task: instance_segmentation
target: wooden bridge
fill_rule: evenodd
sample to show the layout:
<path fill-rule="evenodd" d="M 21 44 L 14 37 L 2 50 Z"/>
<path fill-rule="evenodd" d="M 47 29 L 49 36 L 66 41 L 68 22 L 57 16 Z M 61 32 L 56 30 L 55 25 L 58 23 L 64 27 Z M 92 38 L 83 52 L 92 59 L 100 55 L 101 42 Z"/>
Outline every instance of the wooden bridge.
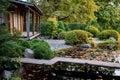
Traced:
<path fill-rule="evenodd" d="M 38 64 L 43 65 L 41 64 L 48 65 L 52 65 L 58 62 L 62 62 L 73 63 L 82 64 L 86 64 L 95 66 L 102 67 L 113 68 L 120 69 L 120 63 L 106 62 L 101 61 L 89 60 L 83 60 L 75 58 L 66 58 L 60 57 L 56 57 L 50 60 L 34 59 L 26 58 L 22 58 L 21 57 L 20 62 L 25 63 L 34 64 Z"/>

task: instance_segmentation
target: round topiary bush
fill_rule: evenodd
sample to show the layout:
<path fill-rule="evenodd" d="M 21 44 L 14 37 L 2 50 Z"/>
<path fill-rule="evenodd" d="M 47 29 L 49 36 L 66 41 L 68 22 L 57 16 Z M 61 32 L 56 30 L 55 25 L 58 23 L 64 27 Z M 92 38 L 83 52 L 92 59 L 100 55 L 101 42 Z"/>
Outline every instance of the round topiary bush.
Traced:
<path fill-rule="evenodd" d="M 97 36 L 99 32 L 98 28 L 97 28 L 93 26 L 88 26 L 84 29 L 87 31 L 93 34 L 93 37 L 96 37 Z"/>
<path fill-rule="evenodd" d="M 58 35 L 58 39 L 65 39 L 66 33 L 68 32 L 62 31 L 64 32 L 60 32 Z"/>
<path fill-rule="evenodd" d="M 27 48 L 30 48 L 31 46 L 29 41 L 25 40 L 18 40 L 17 43 L 21 46 L 23 51 Z"/>
<path fill-rule="evenodd" d="M 38 39 L 34 39 L 30 42 L 32 47 L 33 45 L 34 47 L 34 45 L 39 43 L 39 45 L 44 45 L 48 47 L 49 48 L 51 47 L 49 45 L 46 41 Z"/>
<path fill-rule="evenodd" d="M 73 31 L 68 31 L 66 34 L 65 38 L 65 42 L 66 44 L 73 45 L 77 43 L 78 41 L 76 33 Z"/>
<path fill-rule="evenodd" d="M 89 37 L 93 37 L 93 34 L 89 32 L 86 31 L 88 36 Z"/>
<path fill-rule="evenodd" d="M 23 54 L 21 46 L 16 43 L 17 42 L 11 41 L 7 41 L 9 42 L 6 42 L 1 45 L 0 46 L 0 56 L 13 57 L 18 57 L 22 55 Z"/>
<path fill-rule="evenodd" d="M 46 42 L 42 40 L 35 39 L 31 41 L 32 45 L 32 49 L 34 52 L 34 57 L 37 59 L 49 59 L 53 58 L 54 55 L 51 49 L 50 48 L 49 44 Z"/>
<path fill-rule="evenodd" d="M 98 38 L 102 40 L 105 39 L 109 39 L 111 37 L 115 38 L 117 41 L 119 38 L 119 33 L 115 30 L 105 30 L 101 32 L 98 36 Z"/>
<path fill-rule="evenodd" d="M 79 40 L 76 42 L 80 44 L 81 43 L 88 43 L 89 39 L 88 38 L 87 32 L 83 30 L 74 30 L 74 32 L 75 32 L 77 36 L 77 40 Z"/>

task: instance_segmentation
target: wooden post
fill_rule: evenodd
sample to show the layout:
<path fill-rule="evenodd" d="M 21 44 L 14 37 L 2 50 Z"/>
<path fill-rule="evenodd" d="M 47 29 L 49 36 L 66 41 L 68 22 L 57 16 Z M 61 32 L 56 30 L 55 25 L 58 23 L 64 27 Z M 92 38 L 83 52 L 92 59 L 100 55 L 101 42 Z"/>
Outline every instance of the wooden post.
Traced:
<path fill-rule="evenodd" d="M 38 21 L 38 33 L 40 33 L 40 16 L 39 14 Z"/>
<path fill-rule="evenodd" d="M 10 23 L 10 33 L 13 34 L 13 30 L 12 32 L 13 26 L 13 20 L 14 22 L 13 16 L 13 12 L 11 12 L 9 13 Z"/>
<path fill-rule="evenodd" d="M 36 31 L 38 34 L 38 15 L 36 13 Z"/>
<path fill-rule="evenodd" d="M 23 17 L 24 16 L 20 14 L 20 31 L 23 32 L 23 23 L 24 25 L 23 21 L 24 23 Z"/>
<path fill-rule="evenodd" d="M 34 18 L 35 20 L 34 15 L 34 11 L 32 14 L 32 32 L 34 36 L 35 26 L 35 22 Z"/>
<path fill-rule="evenodd" d="M 30 13 L 29 8 L 26 7 L 26 16 L 25 14 L 26 22 L 25 20 L 27 34 L 27 40 L 31 39 L 30 38 L 30 34 L 29 36 L 30 30 Z"/>

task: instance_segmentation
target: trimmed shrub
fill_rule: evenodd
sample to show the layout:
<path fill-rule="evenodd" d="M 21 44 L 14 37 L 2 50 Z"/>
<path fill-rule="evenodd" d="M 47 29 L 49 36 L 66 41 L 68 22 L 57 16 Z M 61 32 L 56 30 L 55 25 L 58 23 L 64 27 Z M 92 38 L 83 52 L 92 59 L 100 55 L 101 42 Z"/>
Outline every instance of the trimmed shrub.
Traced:
<path fill-rule="evenodd" d="M 84 30 L 84 29 L 86 25 L 84 24 L 73 23 L 69 23 L 68 25 L 71 31 L 72 30 L 76 30 L 80 29 Z"/>
<path fill-rule="evenodd" d="M 96 37 L 97 36 L 99 32 L 98 28 L 97 28 L 93 26 L 88 26 L 84 29 L 87 31 L 93 34 L 93 37 Z"/>
<path fill-rule="evenodd" d="M 118 42 L 116 41 L 111 40 L 107 40 L 101 43 L 98 43 L 97 47 L 103 49 L 107 49 L 114 50 L 118 49 Z"/>
<path fill-rule="evenodd" d="M 0 56 L 14 57 L 18 57 L 22 55 L 23 54 L 22 51 L 21 45 L 20 47 L 16 42 L 13 41 L 9 41 L 4 43 L 0 46 L 1 47 L 0 50 Z"/>
<path fill-rule="evenodd" d="M 68 23 L 64 23 L 65 31 L 69 31 L 70 29 L 68 25 Z"/>
<path fill-rule="evenodd" d="M 105 30 L 101 32 L 98 36 L 98 38 L 102 40 L 105 39 L 109 39 L 111 37 L 115 38 L 117 41 L 119 38 L 119 33 L 115 30 Z"/>
<path fill-rule="evenodd" d="M 63 32 L 65 31 L 61 32 L 58 34 L 58 39 L 65 39 L 66 33 L 68 32 Z"/>
<path fill-rule="evenodd" d="M 69 31 L 66 33 L 65 40 L 66 44 L 73 45 L 75 45 L 77 42 L 78 41 L 76 33 L 73 31 Z"/>
<path fill-rule="evenodd" d="M 53 54 L 52 50 L 50 48 L 49 44 L 46 42 L 42 40 L 36 39 L 34 39 L 31 41 L 32 49 L 34 52 L 34 57 L 37 59 L 49 59 L 53 58 L 54 55 Z"/>
<path fill-rule="evenodd" d="M 47 34 L 46 34 L 48 22 L 41 22 L 40 26 L 40 30 L 41 36 L 47 36 Z"/>
<path fill-rule="evenodd" d="M 76 42 L 80 44 L 81 43 L 88 43 L 89 39 L 88 38 L 87 32 L 83 30 L 74 30 L 75 34 L 76 32 L 77 39 L 78 41 Z"/>
<path fill-rule="evenodd" d="M 21 46 L 23 51 L 27 48 L 30 48 L 31 46 L 29 41 L 25 40 L 18 40 L 17 43 Z"/>
<path fill-rule="evenodd" d="M 96 43 L 93 42 L 95 41 L 89 40 L 88 43 L 91 44 L 92 48 L 96 48 Z"/>
<path fill-rule="evenodd" d="M 86 31 L 86 32 L 88 36 L 89 37 L 93 37 L 93 34 L 89 32 Z"/>
<path fill-rule="evenodd" d="M 81 44 L 85 43 L 88 43 L 89 41 L 88 36 L 86 31 L 82 30 L 75 30 L 67 32 L 65 39 L 66 44 L 74 45 L 79 44 L 83 43 Z"/>
<path fill-rule="evenodd" d="M 64 25 L 62 21 L 58 21 L 58 33 L 65 31 L 65 29 Z"/>
<path fill-rule="evenodd" d="M 31 42 L 31 46 L 35 46 L 34 45 L 39 43 L 39 45 L 44 45 L 48 47 L 49 48 L 50 48 L 49 44 L 47 42 L 43 40 L 37 39 L 33 39 Z"/>

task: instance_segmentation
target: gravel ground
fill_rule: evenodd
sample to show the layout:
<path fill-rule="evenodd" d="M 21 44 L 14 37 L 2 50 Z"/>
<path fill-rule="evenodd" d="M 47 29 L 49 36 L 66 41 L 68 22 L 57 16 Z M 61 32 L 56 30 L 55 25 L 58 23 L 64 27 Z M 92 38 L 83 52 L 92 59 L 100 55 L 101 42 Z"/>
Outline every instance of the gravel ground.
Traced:
<path fill-rule="evenodd" d="M 72 47 L 73 46 L 67 45 L 66 45 L 64 40 L 57 40 L 47 39 L 43 39 L 48 42 L 52 50 L 56 50 L 66 48 Z"/>
<path fill-rule="evenodd" d="M 48 42 L 52 50 L 58 50 L 59 49 L 72 47 L 73 46 L 67 45 L 66 45 L 64 40 L 59 40 L 47 39 L 42 39 Z M 93 38 L 92 40 L 96 43 L 103 42 L 96 39 Z"/>

